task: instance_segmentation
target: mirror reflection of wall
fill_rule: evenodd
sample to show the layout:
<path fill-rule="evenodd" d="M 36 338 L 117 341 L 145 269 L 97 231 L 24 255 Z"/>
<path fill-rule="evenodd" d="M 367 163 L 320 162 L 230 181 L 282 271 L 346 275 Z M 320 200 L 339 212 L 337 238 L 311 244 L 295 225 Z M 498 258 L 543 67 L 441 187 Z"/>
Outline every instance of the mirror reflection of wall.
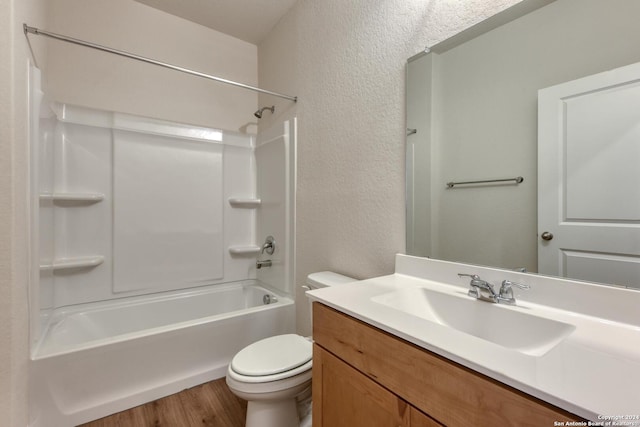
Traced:
<path fill-rule="evenodd" d="M 431 53 L 409 59 L 407 79 L 407 127 L 418 131 L 407 137 L 407 254 L 514 269 L 523 267 L 532 272 L 538 271 L 537 246 L 537 126 L 538 90 L 547 87 L 640 61 L 640 26 L 637 19 L 640 14 L 640 2 L 633 0 L 556 0 L 548 5 L 454 47 L 444 42 L 433 47 Z M 447 189 L 446 182 L 506 178 L 524 176 L 524 183 L 465 186 Z"/>

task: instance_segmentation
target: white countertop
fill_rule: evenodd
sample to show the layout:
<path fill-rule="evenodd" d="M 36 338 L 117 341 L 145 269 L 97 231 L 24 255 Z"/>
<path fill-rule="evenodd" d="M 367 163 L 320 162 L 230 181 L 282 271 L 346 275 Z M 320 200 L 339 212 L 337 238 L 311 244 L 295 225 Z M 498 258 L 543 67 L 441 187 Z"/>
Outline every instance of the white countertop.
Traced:
<path fill-rule="evenodd" d="M 395 274 L 307 292 L 312 300 L 320 302 L 428 350 L 589 420 L 599 423 L 614 419 L 614 425 L 640 425 L 640 395 L 640 292 L 636 291 L 448 262 L 398 255 Z M 469 280 L 458 278 L 456 272 L 477 274 L 495 284 L 498 277 L 531 284 L 531 291 L 516 291 L 517 307 L 497 305 L 497 309 L 515 310 L 572 325 L 576 328 L 565 339 L 545 353 L 536 355 L 511 349 L 377 302 L 373 298 L 396 291 L 413 288 L 424 288 L 462 298 L 472 298 L 465 295 Z M 558 301 L 559 295 L 567 299 L 570 290 L 574 296 L 566 301 Z M 518 328 L 518 324 L 509 324 L 504 328 Z M 478 304 L 492 304 L 484 301 L 472 301 Z M 451 278 L 445 284 L 443 277 Z"/>

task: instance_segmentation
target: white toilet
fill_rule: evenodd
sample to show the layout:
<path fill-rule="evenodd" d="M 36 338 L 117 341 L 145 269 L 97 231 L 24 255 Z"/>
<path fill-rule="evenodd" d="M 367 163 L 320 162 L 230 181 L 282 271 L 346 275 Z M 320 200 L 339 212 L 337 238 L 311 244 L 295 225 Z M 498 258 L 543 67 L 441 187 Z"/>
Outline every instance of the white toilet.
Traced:
<path fill-rule="evenodd" d="M 299 412 L 299 402 L 310 396 L 312 359 L 312 343 L 310 339 L 294 334 L 286 334 L 267 338 L 249 345 L 236 354 L 229 365 L 226 378 L 227 385 L 235 395 L 248 401 L 246 427 L 299 427 L 301 424 Z M 353 282 L 355 279 L 331 272 L 326 271 L 310 274 L 307 278 L 307 288 L 313 289 Z M 302 422 L 310 424 L 310 417 Z"/>

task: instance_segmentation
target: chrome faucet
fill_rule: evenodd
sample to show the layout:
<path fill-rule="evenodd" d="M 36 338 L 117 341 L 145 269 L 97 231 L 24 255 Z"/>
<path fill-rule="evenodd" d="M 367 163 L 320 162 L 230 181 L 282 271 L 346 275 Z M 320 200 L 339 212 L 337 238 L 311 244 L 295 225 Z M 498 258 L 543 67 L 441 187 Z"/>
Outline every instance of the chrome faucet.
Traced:
<path fill-rule="evenodd" d="M 498 293 L 497 294 L 492 284 L 482 279 L 478 275 L 472 274 L 465 274 L 459 273 L 458 276 L 471 278 L 470 285 L 471 289 L 468 290 L 468 295 L 477 299 L 493 303 L 499 303 L 511 305 L 515 305 L 516 301 L 514 296 L 512 287 L 514 286 L 523 289 L 530 289 L 529 285 L 513 282 L 509 280 L 504 280 Z"/>
<path fill-rule="evenodd" d="M 512 287 L 515 286 L 521 289 L 530 289 L 529 285 L 513 282 L 509 280 L 503 280 L 499 293 L 498 298 L 498 302 L 510 305 L 515 305 L 516 301 L 514 296 Z"/>
<path fill-rule="evenodd" d="M 256 263 L 256 267 L 257 269 L 261 269 L 263 267 L 271 267 L 272 265 L 272 261 L 270 260 L 257 260 Z"/>
<path fill-rule="evenodd" d="M 471 277 L 470 285 L 471 289 L 468 291 L 468 295 L 477 299 L 494 303 L 498 301 L 498 295 L 495 291 L 492 284 L 482 279 L 477 275 L 465 274 L 459 273 L 458 276 L 461 277 Z"/>
<path fill-rule="evenodd" d="M 260 254 L 264 254 L 265 252 L 269 255 L 273 255 L 275 250 L 275 246 L 276 242 L 273 236 L 267 236 L 263 245 L 261 248 Z M 272 260 L 259 260 L 259 258 L 256 262 L 256 269 L 260 269 L 263 267 L 272 267 Z"/>
<path fill-rule="evenodd" d="M 275 240 L 272 236 L 268 236 L 265 240 L 260 253 L 262 254 L 265 252 L 270 255 L 274 255 L 273 254 L 275 250 L 275 244 L 276 244 Z"/>

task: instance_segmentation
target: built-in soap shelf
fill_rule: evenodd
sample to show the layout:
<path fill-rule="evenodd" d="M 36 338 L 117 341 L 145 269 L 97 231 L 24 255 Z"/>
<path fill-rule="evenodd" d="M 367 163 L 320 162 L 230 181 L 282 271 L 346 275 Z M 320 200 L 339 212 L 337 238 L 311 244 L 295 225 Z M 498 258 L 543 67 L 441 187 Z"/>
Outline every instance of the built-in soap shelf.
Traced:
<path fill-rule="evenodd" d="M 96 267 L 104 262 L 104 256 L 83 256 L 79 257 L 63 258 L 53 260 L 53 262 L 46 264 L 40 264 L 40 270 L 51 270 L 55 271 L 68 269 L 81 268 Z"/>
<path fill-rule="evenodd" d="M 41 201 L 46 200 L 65 202 L 75 202 L 96 203 L 104 200 L 104 194 L 98 193 L 73 193 L 58 192 L 54 193 L 41 193 L 39 197 Z"/>
<path fill-rule="evenodd" d="M 228 247 L 229 253 L 233 256 L 243 256 L 250 257 L 260 255 L 261 247 L 254 245 L 237 245 Z M 257 209 L 261 204 L 261 199 L 248 197 L 245 198 L 241 197 L 232 197 L 228 199 L 229 204 L 234 208 Z"/>
<path fill-rule="evenodd" d="M 257 198 L 229 198 L 228 201 L 231 206 L 235 208 L 239 208 L 254 209 L 258 208 L 261 204 L 261 199 Z"/>
<path fill-rule="evenodd" d="M 243 246 L 230 246 L 228 249 L 230 254 L 236 256 L 255 256 L 259 254 L 261 250 L 260 246 L 250 245 Z"/>

